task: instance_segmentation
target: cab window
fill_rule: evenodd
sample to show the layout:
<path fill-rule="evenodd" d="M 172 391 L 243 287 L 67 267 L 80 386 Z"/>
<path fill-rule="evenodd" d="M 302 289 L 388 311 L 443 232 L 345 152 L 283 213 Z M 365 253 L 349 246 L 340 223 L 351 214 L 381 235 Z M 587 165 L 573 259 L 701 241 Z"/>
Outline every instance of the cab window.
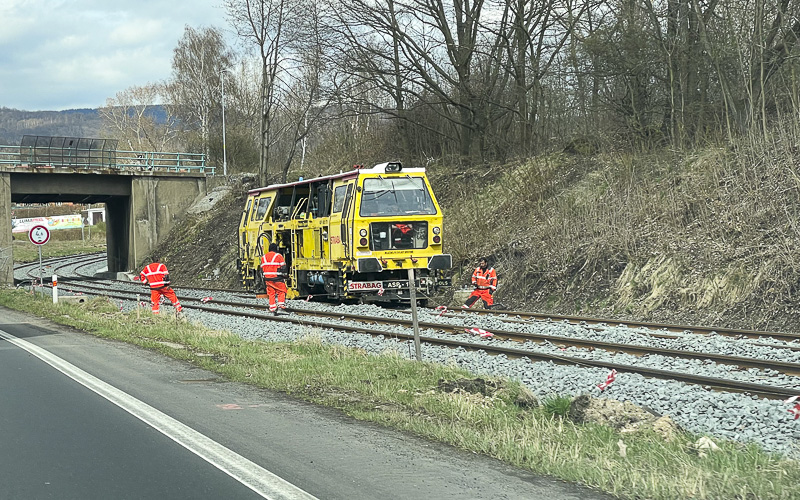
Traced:
<path fill-rule="evenodd" d="M 265 197 L 258 200 L 257 208 L 253 210 L 252 220 L 260 221 L 263 220 L 266 214 L 272 198 L 270 197 Z"/>
<path fill-rule="evenodd" d="M 244 226 L 246 221 L 247 221 L 247 217 L 251 207 L 252 201 L 252 199 L 248 199 L 246 207 L 242 215 L 242 220 L 240 224 L 240 226 Z"/>

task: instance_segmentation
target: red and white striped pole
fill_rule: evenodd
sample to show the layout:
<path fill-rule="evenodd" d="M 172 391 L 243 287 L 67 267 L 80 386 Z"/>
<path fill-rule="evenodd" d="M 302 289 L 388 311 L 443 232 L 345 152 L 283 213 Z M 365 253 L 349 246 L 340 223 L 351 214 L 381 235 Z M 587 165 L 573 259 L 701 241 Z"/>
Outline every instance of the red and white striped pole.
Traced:
<path fill-rule="evenodd" d="M 57 276 L 55 273 L 52 277 L 52 294 L 53 304 L 57 304 L 58 302 L 58 297 L 57 280 Z"/>

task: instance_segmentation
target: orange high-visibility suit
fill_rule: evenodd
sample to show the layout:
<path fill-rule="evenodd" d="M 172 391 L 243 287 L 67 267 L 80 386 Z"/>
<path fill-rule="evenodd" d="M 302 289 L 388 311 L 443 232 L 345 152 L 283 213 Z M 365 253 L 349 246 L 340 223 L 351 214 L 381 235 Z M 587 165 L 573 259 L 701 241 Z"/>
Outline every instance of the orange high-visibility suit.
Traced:
<path fill-rule="evenodd" d="M 487 266 L 483 267 L 479 266 L 474 271 L 472 277 L 472 283 L 475 288 L 462 307 L 467 308 L 471 307 L 478 299 L 482 300 L 486 308 L 490 308 L 494 304 L 492 295 L 496 291 L 497 283 L 497 276 L 494 269 Z"/>
<path fill-rule="evenodd" d="M 285 283 L 286 271 L 286 266 L 285 261 L 282 255 L 274 251 L 270 251 L 261 257 L 261 266 L 269 302 L 269 311 L 276 312 L 277 308 L 286 309 L 285 300 L 287 288 Z"/>
<path fill-rule="evenodd" d="M 151 292 L 151 306 L 153 314 L 159 314 L 161 298 L 163 296 L 170 300 L 178 312 L 182 311 L 182 307 L 174 291 L 170 286 L 168 271 L 166 267 L 163 263 L 155 262 L 147 265 L 141 272 L 140 276 L 143 283 L 149 284 Z"/>

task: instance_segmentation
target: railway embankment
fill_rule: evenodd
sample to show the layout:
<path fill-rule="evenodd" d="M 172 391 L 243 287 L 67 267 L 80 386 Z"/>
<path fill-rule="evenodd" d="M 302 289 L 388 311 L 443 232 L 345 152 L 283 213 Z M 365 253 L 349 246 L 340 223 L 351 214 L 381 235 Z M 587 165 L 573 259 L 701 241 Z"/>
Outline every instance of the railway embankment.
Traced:
<path fill-rule="evenodd" d="M 432 166 L 432 184 L 437 187 L 445 212 L 446 246 L 458 264 L 455 283 L 467 283 L 478 256 L 490 256 L 501 279 L 496 299 L 519 310 L 736 328 L 795 331 L 800 327 L 800 305 L 797 297 L 800 280 L 800 200 L 799 154 L 789 134 L 766 143 L 758 141 L 681 153 L 665 150 L 650 153 L 550 154 L 503 165 L 474 166 L 462 170 Z"/>

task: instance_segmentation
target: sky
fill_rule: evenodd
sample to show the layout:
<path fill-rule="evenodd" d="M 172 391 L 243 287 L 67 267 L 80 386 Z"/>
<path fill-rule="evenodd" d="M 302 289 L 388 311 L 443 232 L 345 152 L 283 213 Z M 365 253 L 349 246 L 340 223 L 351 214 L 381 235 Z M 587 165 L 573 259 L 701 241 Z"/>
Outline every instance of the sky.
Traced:
<path fill-rule="evenodd" d="M 166 80 L 170 76 L 172 52 L 188 24 L 192 28 L 213 27 L 228 30 L 221 0 L 0 0 L 0 107 L 31 111 L 97 108 L 104 105 L 107 99 L 128 88 Z"/>

